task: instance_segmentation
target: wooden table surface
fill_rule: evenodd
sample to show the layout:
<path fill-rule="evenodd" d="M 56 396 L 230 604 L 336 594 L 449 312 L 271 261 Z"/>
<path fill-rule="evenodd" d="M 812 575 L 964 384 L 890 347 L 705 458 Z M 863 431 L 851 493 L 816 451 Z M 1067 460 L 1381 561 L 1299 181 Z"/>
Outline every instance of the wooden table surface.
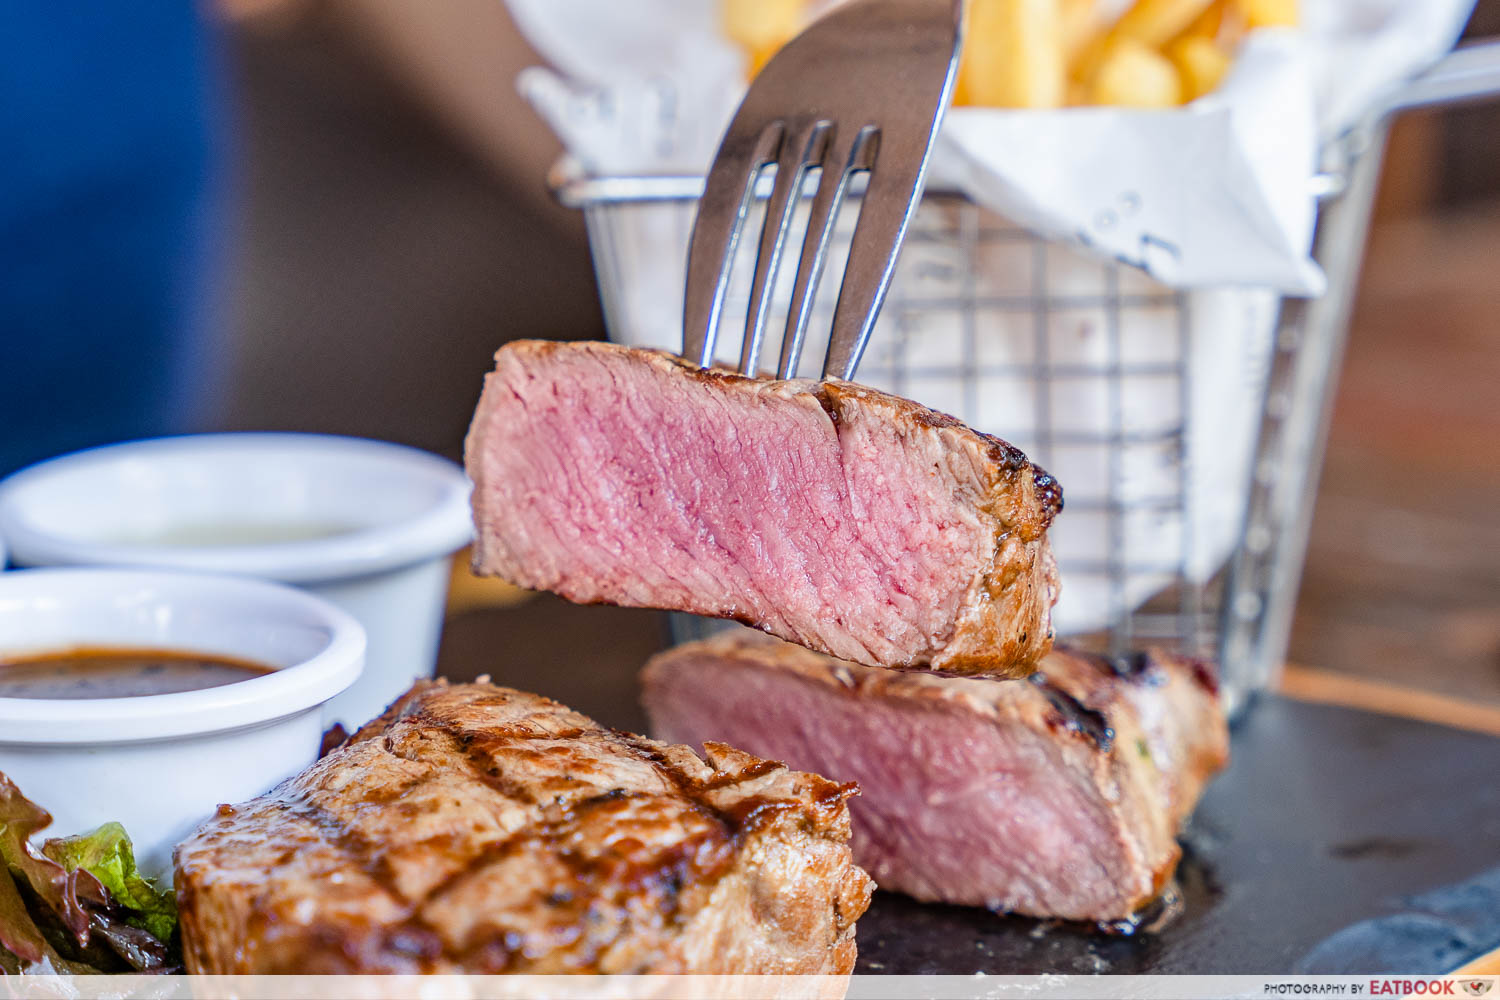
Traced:
<path fill-rule="evenodd" d="M 1472 703 L 1500 707 L 1500 405 L 1500 283 L 1494 279 L 1494 262 L 1500 254 L 1500 203 L 1440 216 L 1417 216 L 1378 227 L 1369 246 L 1337 397 L 1289 654 L 1291 659 L 1349 676 L 1441 693 Z"/>

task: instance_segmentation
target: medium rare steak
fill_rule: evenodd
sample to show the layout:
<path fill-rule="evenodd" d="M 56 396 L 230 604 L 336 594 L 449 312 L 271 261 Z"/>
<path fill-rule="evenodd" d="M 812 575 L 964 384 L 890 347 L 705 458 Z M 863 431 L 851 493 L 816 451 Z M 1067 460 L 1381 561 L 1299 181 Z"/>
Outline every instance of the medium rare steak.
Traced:
<path fill-rule="evenodd" d="M 856 790 L 711 742 L 702 760 L 690 750 L 612 731 L 546 698 L 489 685 L 420 682 L 388 711 L 318 763 L 261 798 L 221 810 L 176 850 L 176 878 L 186 966 L 190 973 L 533 972 L 849 973 L 855 960 L 854 922 L 868 906 L 871 880 L 851 862 L 846 798 Z"/>
<path fill-rule="evenodd" d="M 600 343 L 513 342 L 498 351 L 465 445 L 476 527 L 475 568 L 526 587 L 554 591 L 571 600 L 672 609 L 734 619 L 817 650 L 871 665 L 1024 676 L 1050 647 L 1058 579 L 1045 531 L 1063 501 L 1057 483 L 1008 444 L 905 400 L 848 382 L 756 379 L 699 369 L 667 354 Z"/>
<path fill-rule="evenodd" d="M 1180 858 L 1174 834 L 1227 756 L 1227 734 L 1211 673 L 1200 664 L 1151 654 L 1118 664 L 1073 652 L 1053 651 L 1030 681 L 1014 681 L 893 673 L 838 661 L 792 645 L 743 632 L 674 648 L 653 658 L 644 672 L 644 702 L 658 736 L 687 744 L 720 738 L 762 756 L 859 784 L 862 796 L 852 804 L 855 858 L 881 886 L 924 900 L 983 906 L 1035 916 L 1104 921 L 1124 919 L 1159 893 Z"/>

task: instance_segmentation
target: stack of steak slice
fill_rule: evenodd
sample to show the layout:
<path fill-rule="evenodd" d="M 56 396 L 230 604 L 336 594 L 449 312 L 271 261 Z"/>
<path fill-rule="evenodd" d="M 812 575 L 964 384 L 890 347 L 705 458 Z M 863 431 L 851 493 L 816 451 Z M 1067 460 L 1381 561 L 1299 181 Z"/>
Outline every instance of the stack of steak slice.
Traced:
<path fill-rule="evenodd" d="M 1026 676 L 1051 646 L 1057 570 L 1044 532 L 1062 505 L 1057 483 L 1010 445 L 906 400 L 847 382 L 756 379 L 698 369 L 667 354 L 600 343 L 513 342 L 498 352 L 469 432 L 465 462 L 475 485 L 476 569 L 526 587 L 550 590 L 576 602 L 653 607 L 730 618 L 822 652 L 874 666 L 936 669 L 954 673 Z"/>
<path fill-rule="evenodd" d="M 1227 755 L 1227 731 L 1210 671 L 1201 663 L 1148 654 L 1122 663 L 1056 650 L 1028 682 L 872 670 L 744 631 L 674 648 L 655 657 L 644 672 L 644 701 L 657 736 L 690 745 L 714 738 L 795 767 L 858 782 L 861 794 L 852 804 L 855 858 L 881 886 L 924 900 L 973 905 L 1036 916 L 1099 921 L 1123 920 L 1158 894 L 1180 858 L 1175 833 Z"/>
<path fill-rule="evenodd" d="M 1159 893 L 1179 858 L 1174 834 L 1227 754 L 1227 736 L 1209 672 L 1197 664 L 1151 654 L 1125 668 L 1079 654 L 1050 651 L 1058 575 L 1045 532 L 1063 504 L 1058 484 L 1013 447 L 911 402 L 847 382 L 750 378 L 696 367 L 664 353 L 596 343 L 515 342 L 498 351 L 465 445 L 477 532 L 475 569 L 577 601 L 655 607 L 737 620 L 780 639 L 744 633 L 677 648 L 654 659 L 645 673 L 646 701 L 656 732 L 680 743 L 723 742 L 861 787 L 853 809 L 856 857 L 882 886 L 918 897 L 1048 917 L 1106 921 L 1123 919 Z"/>

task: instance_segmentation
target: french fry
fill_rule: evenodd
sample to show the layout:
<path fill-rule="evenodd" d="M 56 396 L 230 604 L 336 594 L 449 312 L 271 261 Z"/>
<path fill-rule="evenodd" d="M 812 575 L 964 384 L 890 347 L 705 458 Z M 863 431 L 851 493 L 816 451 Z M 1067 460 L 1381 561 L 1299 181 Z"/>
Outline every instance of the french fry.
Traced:
<path fill-rule="evenodd" d="M 1186 30 L 1214 4 L 1216 0 L 1136 0 L 1107 31 L 1087 39 L 1075 51 L 1069 67 L 1069 77 L 1089 89 L 1098 75 L 1105 57 L 1122 40 L 1134 40 L 1149 49 L 1161 49 L 1166 43 Z"/>
<path fill-rule="evenodd" d="M 745 50 L 747 60 L 746 73 L 747 79 L 753 80 L 783 45 L 784 41 L 773 43 Z"/>
<path fill-rule="evenodd" d="M 1048 108 L 1062 106 L 1065 96 L 1066 80 L 1060 0 L 970 0 L 965 48 L 960 67 L 960 83 L 965 99 L 977 105 L 997 107 Z"/>
<path fill-rule="evenodd" d="M 1223 51 L 1234 52 L 1248 30 L 1248 20 L 1242 4 L 1237 0 L 1215 0 L 1178 38 L 1202 38 L 1214 41 Z"/>
<path fill-rule="evenodd" d="M 1084 86 L 1086 91 L 1088 84 L 1097 73 L 1100 64 L 1113 39 L 1109 32 L 1097 32 L 1082 40 L 1068 63 L 1068 76 L 1073 83 Z"/>
<path fill-rule="evenodd" d="M 749 76 L 754 77 L 775 52 L 800 31 L 804 15 L 805 0 L 721 0 L 721 21 L 725 34 L 745 51 L 750 64 Z"/>
<path fill-rule="evenodd" d="M 953 106 L 968 106 L 974 103 L 970 95 L 964 78 L 964 74 L 961 71 L 955 80 L 951 101 Z"/>
<path fill-rule="evenodd" d="M 1182 87 L 1177 68 L 1161 53 L 1133 38 L 1117 38 L 1107 46 L 1088 89 L 1088 101 L 1093 104 L 1143 108 L 1162 108 L 1176 106 L 1182 102 Z"/>
<path fill-rule="evenodd" d="M 1096 0 L 1061 0 L 1061 27 L 1065 60 L 1071 64 L 1091 39 L 1098 35 L 1100 28 Z"/>
<path fill-rule="evenodd" d="M 1237 12 L 1239 8 L 1231 4 L 1229 0 L 1213 0 L 1206 9 L 1184 29 L 1179 38 L 1196 37 L 1217 39 L 1224 25 L 1226 14 L 1233 10 Z"/>
<path fill-rule="evenodd" d="M 1138 0 L 1122 15 L 1111 30 L 1112 37 L 1133 39 L 1150 48 L 1159 49 L 1190 26 L 1211 4 L 1213 0 Z"/>
<path fill-rule="evenodd" d="M 1250 28 L 1275 27 L 1293 27 L 1300 23 L 1298 0 L 1236 0 L 1242 10 Z"/>
<path fill-rule="evenodd" d="M 1184 35 L 1169 45 L 1166 53 L 1176 67 L 1181 81 L 1181 100 L 1185 103 L 1196 99 L 1214 90 L 1226 75 L 1232 63 L 1232 57 L 1211 38 L 1191 35 Z"/>

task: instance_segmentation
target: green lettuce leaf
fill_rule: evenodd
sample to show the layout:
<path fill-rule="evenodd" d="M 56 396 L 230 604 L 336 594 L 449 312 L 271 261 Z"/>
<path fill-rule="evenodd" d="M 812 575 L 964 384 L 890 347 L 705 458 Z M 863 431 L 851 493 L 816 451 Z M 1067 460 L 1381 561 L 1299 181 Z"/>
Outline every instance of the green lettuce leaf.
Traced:
<path fill-rule="evenodd" d="M 46 840 L 42 848 L 43 854 L 70 872 L 81 869 L 94 876 L 127 912 L 125 922 L 146 931 L 162 942 L 170 941 L 177 925 L 177 912 L 174 898 L 170 892 L 158 890 L 153 882 L 137 872 L 130 838 L 119 823 L 110 822 L 87 834 Z"/>
<path fill-rule="evenodd" d="M 51 822 L 48 812 L 25 798 L 11 780 L 0 773 L 0 974 L 85 973 L 135 971 L 166 972 L 175 969 L 175 908 L 170 897 L 160 893 L 136 871 L 130 842 L 115 824 L 87 836 L 52 841 L 52 851 L 74 861 L 68 867 L 32 846 L 31 839 Z"/>

